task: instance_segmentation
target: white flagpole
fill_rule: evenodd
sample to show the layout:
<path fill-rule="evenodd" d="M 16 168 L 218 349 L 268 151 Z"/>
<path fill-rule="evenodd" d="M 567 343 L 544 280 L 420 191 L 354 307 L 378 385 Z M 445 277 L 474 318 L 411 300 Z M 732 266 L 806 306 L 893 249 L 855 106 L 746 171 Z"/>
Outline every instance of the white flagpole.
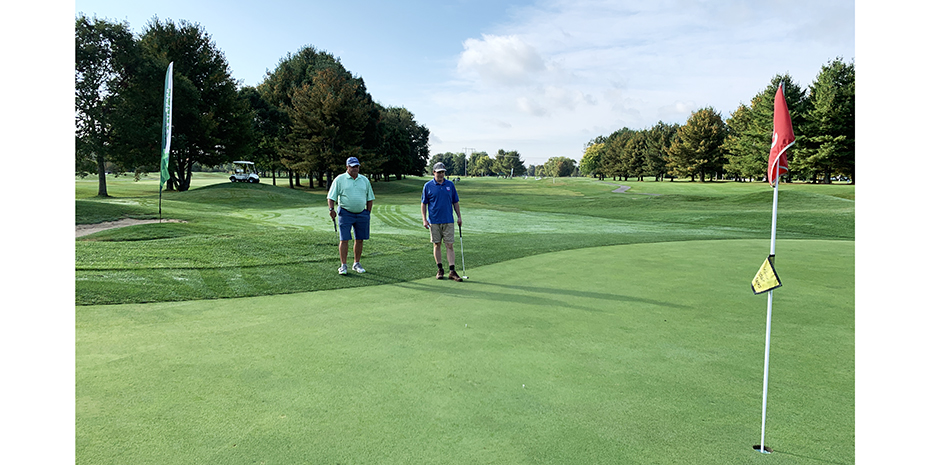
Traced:
<path fill-rule="evenodd" d="M 762 417 L 760 451 L 762 453 L 770 453 L 766 450 L 765 441 L 768 390 L 769 370 L 770 345 L 773 290 L 769 290 L 768 295 L 765 346 L 763 382 Z M 772 263 L 775 255 L 775 244 L 778 198 L 779 176 L 774 185 L 771 244 L 770 257 Z"/>
<path fill-rule="evenodd" d="M 770 453 L 771 451 L 765 444 L 768 389 L 770 348 L 771 324 L 773 296 L 773 289 L 768 292 L 764 362 L 763 384 L 762 415 L 760 453 Z M 783 154 L 795 141 L 791 141 L 781 149 L 774 160 L 770 161 L 768 176 L 774 176 L 773 182 L 774 187 L 771 242 L 769 261 L 773 267 L 775 256 L 776 228 L 777 223 L 778 197 L 780 178 L 780 158 Z M 777 142 L 776 111 L 776 96 L 775 99 L 774 133 L 771 148 L 771 154 Z M 782 82 L 779 89 L 782 96 L 785 91 Z"/>

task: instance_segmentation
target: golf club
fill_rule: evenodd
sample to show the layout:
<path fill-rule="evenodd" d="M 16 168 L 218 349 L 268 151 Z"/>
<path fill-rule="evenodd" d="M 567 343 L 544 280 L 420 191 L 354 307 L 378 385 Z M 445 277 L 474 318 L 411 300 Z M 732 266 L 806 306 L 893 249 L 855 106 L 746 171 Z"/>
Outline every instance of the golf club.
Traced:
<path fill-rule="evenodd" d="M 336 219 L 334 218 L 332 218 L 334 225 L 334 232 L 336 233 L 337 243 L 339 242 L 339 235 L 337 227 Z"/>
<path fill-rule="evenodd" d="M 461 258 L 463 270 L 464 275 L 466 275 L 466 271 L 464 257 L 464 252 L 462 238 L 462 228 L 460 224 L 458 224 L 460 241 L 461 249 Z M 462 276 L 462 279 L 468 279 L 468 277 L 466 276 Z"/>

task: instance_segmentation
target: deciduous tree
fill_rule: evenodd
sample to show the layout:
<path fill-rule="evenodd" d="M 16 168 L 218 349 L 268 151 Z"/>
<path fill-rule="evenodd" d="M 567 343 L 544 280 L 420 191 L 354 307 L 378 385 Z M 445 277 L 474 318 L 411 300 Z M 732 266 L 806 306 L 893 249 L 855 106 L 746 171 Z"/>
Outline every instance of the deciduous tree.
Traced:
<path fill-rule="evenodd" d="M 250 86 L 239 89 L 239 95 L 247 101 L 251 110 L 251 116 L 254 140 L 251 144 L 252 150 L 250 157 L 262 172 L 271 171 L 272 181 L 276 185 L 276 174 L 279 168 L 283 167 L 277 152 L 277 143 L 280 136 L 280 120 L 283 116 L 281 112 L 262 97 L 257 87 Z"/>
<path fill-rule="evenodd" d="M 76 130 L 75 134 L 76 168 L 77 173 L 96 171 L 99 179 L 98 196 L 108 196 L 106 180 L 105 163 L 115 157 L 112 133 L 115 115 L 114 109 L 118 94 L 127 84 L 134 64 L 139 58 L 137 44 L 127 22 L 115 23 L 78 13 L 75 29 L 75 105 Z"/>
<path fill-rule="evenodd" d="M 372 102 L 360 93 L 355 81 L 346 79 L 337 68 L 329 67 L 317 72 L 311 84 L 305 84 L 292 92 L 288 114 L 292 123 L 285 150 L 292 155 L 294 169 L 310 173 L 340 172 L 348 157 L 362 157 L 366 130 L 369 121 Z M 378 171 L 378 167 L 370 167 L 373 171 Z"/>
<path fill-rule="evenodd" d="M 603 181 L 604 177 L 603 172 L 600 171 L 605 144 L 602 141 L 597 143 L 594 143 L 585 148 L 584 153 L 579 164 L 580 170 L 583 176 L 589 174 L 593 177 L 598 175 Z"/>
<path fill-rule="evenodd" d="M 383 143 L 377 153 L 385 158 L 381 166 L 381 174 L 387 182 L 393 174 L 399 180 L 404 175 L 423 175 L 429 156 L 429 141 L 430 131 L 424 126 L 417 123 L 413 113 L 403 107 L 381 108 L 381 118 L 379 125 Z"/>
<path fill-rule="evenodd" d="M 636 131 L 626 127 L 613 132 L 607 139 L 604 156 L 602 162 L 601 169 L 605 175 L 622 179 L 628 176 L 626 147 L 627 143 L 636 133 Z"/>
<path fill-rule="evenodd" d="M 462 153 L 445 152 L 436 154 L 427 162 L 427 172 L 432 172 L 433 166 L 437 163 L 443 163 L 447 171 L 447 175 L 458 175 L 464 172 L 464 166 L 466 159 L 466 155 Z"/>
<path fill-rule="evenodd" d="M 567 157 L 552 157 L 547 160 L 544 166 L 547 175 L 557 177 L 566 177 L 574 175 L 577 171 L 577 165 L 575 160 Z"/>
<path fill-rule="evenodd" d="M 697 175 L 703 183 L 707 176 L 716 174 L 721 170 L 725 160 L 722 148 L 727 132 L 726 126 L 719 113 L 711 107 L 707 107 L 692 114 L 684 125 L 679 128 L 675 139 L 669 149 L 667 164 L 671 174 L 681 177 L 689 176 L 693 178 Z"/>
<path fill-rule="evenodd" d="M 473 152 L 468 160 L 469 174 L 473 176 L 488 176 L 494 174 L 493 167 L 493 159 L 484 151 L 479 152 Z"/>
<path fill-rule="evenodd" d="M 517 174 L 522 174 L 527 172 L 521 155 L 516 151 L 504 151 L 503 149 L 499 149 L 493 164 L 493 172 L 507 176 L 513 176 Z"/>
<path fill-rule="evenodd" d="M 183 21 L 177 24 L 170 20 L 162 21 L 155 17 L 147 26 L 139 41 L 143 58 L 138 64 L 128 87 L 123 89 L 116 113 L 121 124 L 115 126 L 115 144 L 120 151 L 121 165 L 149 171 L 158 169 L 160 157 L 159 143 L 162 120 L 164 79 L 167 67 L 172 61 L 174 86 L 170 164 L 170 178 L 166 189 L 189 190 L 193 165 L 213 166 L 243 158 L 249 154 L 252 137 L 251 112 L 247 101 L 240 97 L 224 56 L 216 47 L 210 36 L 200 25 Z"/>
<path fill-rule="evenodd" d="M 378 151 L 383 142 L 379 122 L 381 118 L 381 107 L 374 103 L 362 79 L 353 75 L 333 55 L 310 46 L 304 46 L 296 53 L 281 59 L 274 71 L 268 73 L 258 88 L 264 98 L 282 111 L 285 116 L 281 121 L 279 151 L 283 165 L 298 177 L 301 172 L 317 178 L 322 187 L 324 173 L 331 179 L 333 174 L 344 170 L 345 160 L 335 149 L 331 156 L 300 152 L 298 142 L 303 137 L 291 136 L 296 123 L 291 117 L 300 115 L 296 107 L 295 96 L 310 93 L 324 75 L 323 71 L 332 70 L 331 76 L 334 81 L 344 81 L 355 90 L 355 99 L 362 104 L 368 117 L 364 124 L 348 129 L 335 128 L 343 131 L 362 132 L 358 143 L 363 157 L 363 174 L 380 174 L 380 168 L 386 160 Z M 326 163 L 316 157 L 331 158 Z M 296 93 L 305 86 L 309 86 L 307 90 Z M 293 176 L 290 184 L 293 188 Z"/>

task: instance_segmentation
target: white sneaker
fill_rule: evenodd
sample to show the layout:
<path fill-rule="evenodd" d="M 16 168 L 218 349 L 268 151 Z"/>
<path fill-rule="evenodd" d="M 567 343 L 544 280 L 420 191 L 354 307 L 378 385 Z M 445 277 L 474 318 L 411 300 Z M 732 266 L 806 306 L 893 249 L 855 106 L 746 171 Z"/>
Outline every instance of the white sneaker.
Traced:
<path fill-rule="evenodd" d="M 338 272 L 341 275 L 346 275 L 347 273 L 347 265 L 345 264 L 343 264 L 339 267 Z"/>
<path fill-rule="evenodd" d="M 360 273 L 364 273 L 366 270 L 362 267 L 360 263 L 357 262 L 353 264 L 353 268 L 356 272 Z"/>

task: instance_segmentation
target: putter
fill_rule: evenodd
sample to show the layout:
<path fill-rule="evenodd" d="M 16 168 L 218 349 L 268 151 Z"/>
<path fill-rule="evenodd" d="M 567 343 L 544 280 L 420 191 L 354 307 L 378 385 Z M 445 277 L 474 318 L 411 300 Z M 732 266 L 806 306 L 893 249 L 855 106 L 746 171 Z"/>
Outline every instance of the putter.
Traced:
<path fill-rule="evenodd" d="M 334 232 L 336 233 L 337 243 L 339 242 L 339 237 L 337 225 L 336 220 L 335 218 L 332 218 L 334 225 Z"/>
<path fill-rule="evenodd" d="M 460 241 L 461 249 L 461 258 L 463 270 L 464 275 L 466 274 L 466 271 L 464 257 L 464 252 L 462 238 L 462 228 L 458 223 Z M 462 279 L 468 279 L 468 276 L 462 276 Z"/>

